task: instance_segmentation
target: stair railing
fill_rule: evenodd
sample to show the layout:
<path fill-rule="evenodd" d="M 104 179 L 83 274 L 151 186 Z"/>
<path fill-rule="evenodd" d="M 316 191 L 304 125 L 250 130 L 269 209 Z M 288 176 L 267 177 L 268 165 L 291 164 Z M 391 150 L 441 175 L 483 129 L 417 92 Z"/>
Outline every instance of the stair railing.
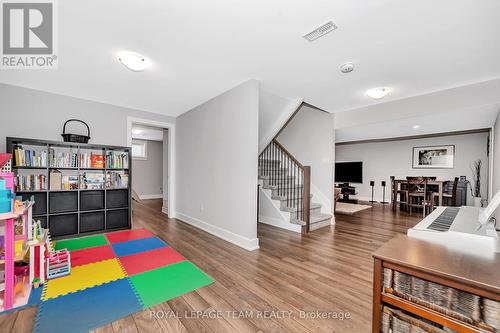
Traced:
<path fill-rule="evenodd" d="M 286 208 L 291 211 L 292 218 L 306 223 L 302 227 L 302 234 L 308 233 L 310 229 L 310 197 L 311 175 L 311 167 L 303 165 L 274 138 L 267 147 L 262 152 L 259 156 L 259 171 L 260 175 L 265 176 L 269 185 L 273 186 L 274 193 L 286 199 Z"/>

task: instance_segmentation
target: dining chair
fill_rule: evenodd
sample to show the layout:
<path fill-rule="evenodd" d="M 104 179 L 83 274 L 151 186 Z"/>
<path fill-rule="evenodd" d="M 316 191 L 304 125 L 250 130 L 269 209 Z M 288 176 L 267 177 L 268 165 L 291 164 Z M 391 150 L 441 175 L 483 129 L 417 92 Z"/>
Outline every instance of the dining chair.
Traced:
<path fill-rule="evenodd" d="M 408 197 L 408 202 L 409 212 L 411 216 L 413 208 L 421 208 L 423 217 L 425 217 L 427 213 L 427 209 L 430 207 L 429 204 L 427 187 L 428 177 L 407 177 Z"/>
<path fill-rule="evenodd" d="M 399 187 L 394 192 L 394 188 L 399 185 L 397 185 L 395 180 L 395 176 L 390 176 L 391 184 L 391 200 L 394 208 L 395 207 L 396 207 L 398 203 L 398 193 L 399 195 L 399 199 L 400 209 L 402 206 L 406 210 L 408 210 L 408 187 L 404 185 L 406 184 L 401 183 Z"/>
<path fill-rule="evenodd" d="M 449 185 L 447 191 L 443 191 L 442 197 L 443 199 L 443 206 L 446 201 L 448 207 L 449 206 L 457 206 L 457 202 L 456 200 L 457 196 L 457 192 L 459 177 L 455 177 L 450 191 Z M 435 207 L 436 203 L 436 199 L 440 198 L 439 197 L 439 193 L 435 192 L 432 192 L 431 197 L 431 211 L 433 211 Z"/>

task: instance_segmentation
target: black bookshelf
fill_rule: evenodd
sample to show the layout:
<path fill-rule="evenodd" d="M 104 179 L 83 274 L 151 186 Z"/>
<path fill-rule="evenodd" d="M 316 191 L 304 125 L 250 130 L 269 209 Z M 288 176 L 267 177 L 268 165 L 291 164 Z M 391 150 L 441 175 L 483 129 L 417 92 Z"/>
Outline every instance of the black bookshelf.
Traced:
<path fill-rule="evenodd" d="M 35 199 L 35 204 L 33 208 L 33 219 L 41 221 L 43 227 L 48 227 L 54 239 L 69 238 L 131 228 L 131 187 L 132 181 L 131 170 L 132 164 L 131 147 L 103 145 L 72 143 L 24 138 L 6 137 L 6 143 L 7 151 L 13 154 L 13 171 L 16 175 L 21 174 L 35 174 L 46 173 L 46 189 L 34 191 L 20 191 L 15 194 L 26 200 L 33 195 Z M 80 156 L 83 151 L 99 151 L 105 156 L 110 152 L 122 152 L 128 155 L 128 166 L 124 168 L 108 168 L 104 162 L 104 168 L 80 167 Z M 15 166 L 14 149 L 20 146 L 36 147 L 47 152 L 46 165 L 40 166 Z M 56 169 L 67 173 L 76 173 L 78 189 L 62 189 L 50 190 L 50 179 L 51 171 Z M 51 166 L 48 154 L 50 148 L 61 150 L 70 149 L 77 154 L 77 167 L 59 167 Z M 80 176 L 85 172 L 104 172 L 104 183 L 102 189 L 94 189 L 80 188 L 81 182 Z M 120 172 L 129 174 L 127 187 L 119 188 L 112 188 L 107 186 L 107 173 Z"/>

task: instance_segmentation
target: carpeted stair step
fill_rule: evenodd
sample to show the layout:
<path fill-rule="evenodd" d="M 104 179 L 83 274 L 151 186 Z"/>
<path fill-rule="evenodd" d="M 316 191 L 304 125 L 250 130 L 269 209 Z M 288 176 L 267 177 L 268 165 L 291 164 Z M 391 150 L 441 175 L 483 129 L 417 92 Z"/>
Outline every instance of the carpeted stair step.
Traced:
<path fill-rule="evenodd" d="M 313 216 L 317 216 L 321 214 L 321 209 L 322 205 L 318 203 L 313 203 L 313 201 L 310 205 L 310 213 L 311 217 Z M 298 207 L 288 207 L 286 206 L 287 202 L 286 201 L 282 201 L 282 205 L 283 205 L 280 209 L 285 212 L 293 213 L 297 212 Z"/>
<path fill-rule="evenodd" d="M 293 184 L 294 180 L 295 182 L 295 177 L 286 175 L 280 176 L 279 175 L 272 178 L 274 179 L 270 181 L 270 177 L 265 177 L 261 178 L 264 182 L 265 187 L 266 186 L 275 186 L 273 185 L 284 187 L 288 186 L 288 184 Z"/>
<path fill-rule="evenodd" d="M 276 200 L 278 200 L 282 201 L 282 203 L 279 205 L 283 205 L 283 200 L 284 201 L 287 201 L 288 199 L 289 198 L 285 195 L 281 195 L 275 194 L 277 195 L 273 195 L 272 194 L 271 199 Z M 314 195 L 310 194 L 310 198 L 314 197 L 312 196 Z"/>
<path fill-rule="evenodd" d="M 276 185 L 271 185 L 270 188 L 272 191 L 272 197 L 280 195 L 290 196 L 294 197 L 295 196 L 296 198 L 302 196 L 303 192 L 303 185 L 297 185 L 293 187 L 279 191 L 279 187 Z"/>
<path fill-rule="evenodd" d="M 326 214 L 322 213 L 320 214 L 315 216 L 311 216 L 310 219 L 310 231 L 314 230 L 331 225 L 331 221 L 332 215 L 330 214 Z"/>
<path fill-rule="evenodd" d="M 331 224 L 331 220 L 332 216 L 331 214 L 324 214 L 322 213 L 318 215 L 310 217 L 310 231 L 319 229 L 323 227 L 325 227 Z M 303 226 L 306 224 L 305 221 L 293 218 L 289 221 L 293 224 L 295 224 Z"/>

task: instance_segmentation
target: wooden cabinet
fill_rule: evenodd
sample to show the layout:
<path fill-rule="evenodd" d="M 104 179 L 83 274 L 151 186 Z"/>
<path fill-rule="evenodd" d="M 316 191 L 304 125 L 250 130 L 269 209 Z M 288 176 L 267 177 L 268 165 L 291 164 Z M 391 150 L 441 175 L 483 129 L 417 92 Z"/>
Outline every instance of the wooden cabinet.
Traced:
<path fill-rule="evenodd" d="M 445 246 L 410 238 L 404 235 L 398 235 L 379 249 L 374 254 L 373 301 L 372 333 L 387 332 L 391 329 L 395 333 L 416 326 L 423 332 L 500 332 L 500 253 L 495 253 L 488 257 L 473 256 L 461 252 L 449 250 Z M 394 325 L 399 326 L 395 330 Z"/>

